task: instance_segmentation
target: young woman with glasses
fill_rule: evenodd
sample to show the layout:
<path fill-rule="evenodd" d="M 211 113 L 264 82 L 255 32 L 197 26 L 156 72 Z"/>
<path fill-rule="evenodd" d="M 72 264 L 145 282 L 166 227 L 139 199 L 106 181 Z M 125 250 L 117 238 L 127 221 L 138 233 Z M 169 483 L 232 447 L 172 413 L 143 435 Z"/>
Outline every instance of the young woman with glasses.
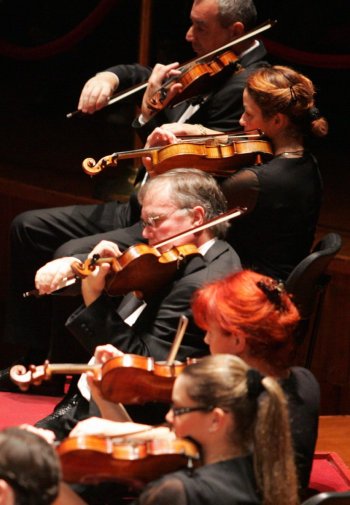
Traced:
<path fill-rule="evenodd" d="M 166 418 L 178 436 L 191 438 L 199 444 L 202 454 L 203 466 L 192 471 L 182 470 L 164 477 L 148 486 L 135 503 L 141 505 L 190 504 L 225 505 L 246 504 L 294 505 L 298 502 L 296 473 L 294 463 L 286 402 L 282 389 L 272 377 L 264 376 L 237 357 L 228 354 L 205 357 L 196 364 L 188 366 L 175 382 L 172 396 L 173 404 Z"/>
<path fill-rule="evenodd" d="M 172 394 L 172 404 L 166 419 L 177 437 L 188 438 L 197 443 L 201 453 L 201 464 L 195 468 L 185 468 L 156 480 L 146 486 L 133 505 L 240 505 L 296 505 L 298 501 L 297 479 L 292 446 L 286 398 L 278 382 L 272 376 L 265 376 L 238 357 L 227 354 L 219 354 L 215 356 L 208 356 L 185 368 L 175 381 Z M 86 503 L 84 498 L 71 495 L 64 505 L 80 505 Z M 120 503 L 116 488 L 104 503 Z M 124 423 L 118 423 L 118 429 Z"/>

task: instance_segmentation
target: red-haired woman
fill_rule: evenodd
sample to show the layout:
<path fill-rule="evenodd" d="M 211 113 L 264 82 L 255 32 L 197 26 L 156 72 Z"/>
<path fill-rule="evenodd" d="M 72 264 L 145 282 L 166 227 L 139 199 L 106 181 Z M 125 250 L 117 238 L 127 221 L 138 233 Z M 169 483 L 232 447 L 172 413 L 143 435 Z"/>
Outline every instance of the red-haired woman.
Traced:
<path fill-rule="evenodd" d="M 228 201 L 229 207 L 246 206 L 249 212 L 231 224 L 228 240 L 239 254 L 244 267 L 276 278 L 285 279 L 297 263 L 309 253 L 313 240 L 321 202 L 322 182 L 317 163 L 312 154 L 304 146 L 311 135 L 321 137 L 327 134 L 328 125 L 315 105 L 315 88 L 310 79 L 287 66 L 261 67 L 249 76 L 243 95 L 244 112 L 239 122 L 245 131 L 260 129 L 271 143 L 274 155 L 273 159 L 261 165 L 244 168 L 222 181 L 222 189 Z M 200 125 L 181 125 L 174 123 L 158 128 L 149 136 L 148 145 L 155 145 L 177 142 L 176 135 L 192 134 L 201 135 L 215 132 Z"/>
<path fill-rule="evenodd" d="M 193 311 L 196 324 L 207 331 L 205 339 L 212 354 L 227 353 L 238 356 L 265 375 L 273 376 L 279 380 L 288 398 L 292 434 L 301 489 L 307 489 L 317 435 L 319 400 L 319 386 L 310 371 L 300 367 L 291 367 L 294 347 L 294 333 L 300 317 L 295 306 L 281 284 L 271 278 L 249 270 L 245 270 L 209 284 L 197 291 L 193 304 Z"/>

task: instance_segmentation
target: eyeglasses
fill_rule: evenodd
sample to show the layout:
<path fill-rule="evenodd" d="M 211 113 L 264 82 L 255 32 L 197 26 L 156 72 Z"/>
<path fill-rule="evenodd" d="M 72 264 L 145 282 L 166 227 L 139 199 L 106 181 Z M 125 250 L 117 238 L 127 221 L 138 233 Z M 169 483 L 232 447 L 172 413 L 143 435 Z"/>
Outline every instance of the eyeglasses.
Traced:
<path fill-rule="evenodd" d="M 142 226 L 144 227 L 148 226 L 152 228 L 156 226 L 158 221 L 168 219 L 173 214 L 178 211 L 186 210 L 190 210 L 187 208 L 177 208 L 168 214 L 161 214 L 154 216 L 150 216 L 144 219 L 141 219 Z"/>
<path fill-rule="evenodd" d="M 204 406 L 184 407 L 176 407 L 172 404 L 170 407 L 170 411 L 171 410 L 174 417 L 193 412 L 197 411 L 210 412 L 215 407 L 209 406 Z"/>
<path fill-rule="evenodd" d="M 143 227 L 147 227 L 147 226 L 151 227 L 155 227 L 158 220 L 165 219 L 167 216 L 164 214 L 159 214 L 161 215 L 154 216 L 150 216 L 146 219 L 142 219 L 141 222 Z"/>

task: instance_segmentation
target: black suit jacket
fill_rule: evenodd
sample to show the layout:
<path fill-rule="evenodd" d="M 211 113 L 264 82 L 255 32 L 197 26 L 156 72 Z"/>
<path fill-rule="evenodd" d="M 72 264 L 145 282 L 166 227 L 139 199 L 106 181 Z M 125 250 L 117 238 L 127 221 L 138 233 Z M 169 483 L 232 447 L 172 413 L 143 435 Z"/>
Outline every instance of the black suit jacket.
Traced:
<path fill-rule="evenodd" d="M 83 346 L 92 354 L 97 345 L 111 343 L 125 353 L 130 353 L 146 356 L 151 356 L 157 360 L 163 360 L 167 358 L 174 337 L 177 329 L 180 315 L 186 315 L 190 320 L 178 354 L 176 358 L 182 361 L 187 357 L 204 355 L 208 353 L 208 349 L 203 340 L 204 334 L 193 322 L 190 304 L 194 291 L 205 283 L 226 275 L 241 268 L 240 260 L 235 252 L 227 242 L 217 240 L 204 257 L 200 255 L 192 257 L 187 262 L 179 271 L 176 279 L 153 297 L 132 327 L 127 325 L 117 311 L 115 300 L 104 294 L 88 307 L 82 306 L 75 311 L 69 318 L 66 325 Z"/>

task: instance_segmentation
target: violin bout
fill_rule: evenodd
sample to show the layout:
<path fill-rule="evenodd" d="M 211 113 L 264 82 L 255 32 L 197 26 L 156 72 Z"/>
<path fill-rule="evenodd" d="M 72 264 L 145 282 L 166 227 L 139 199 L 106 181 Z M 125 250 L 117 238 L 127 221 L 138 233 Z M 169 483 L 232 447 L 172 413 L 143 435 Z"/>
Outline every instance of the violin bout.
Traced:
<path fill-rule="evenodd" d="M 176 438 L 172 440 L 165 438 L 149 440 L 115 437 L 102 437 L 89 435 L 68 438 L 61 442 L 57 448 L 57 452 L 60 458 L 62 468 L 63 478 L 66 482 L 95 484 L 104 481 L 116 481 L 128 485 L 135 489 L 141 488 L 147 483 L 165 474 L 176 471 L 187 466 L 191 467 L 200 465 L 200 456 L 197 446 L 189 440 Z"/>

